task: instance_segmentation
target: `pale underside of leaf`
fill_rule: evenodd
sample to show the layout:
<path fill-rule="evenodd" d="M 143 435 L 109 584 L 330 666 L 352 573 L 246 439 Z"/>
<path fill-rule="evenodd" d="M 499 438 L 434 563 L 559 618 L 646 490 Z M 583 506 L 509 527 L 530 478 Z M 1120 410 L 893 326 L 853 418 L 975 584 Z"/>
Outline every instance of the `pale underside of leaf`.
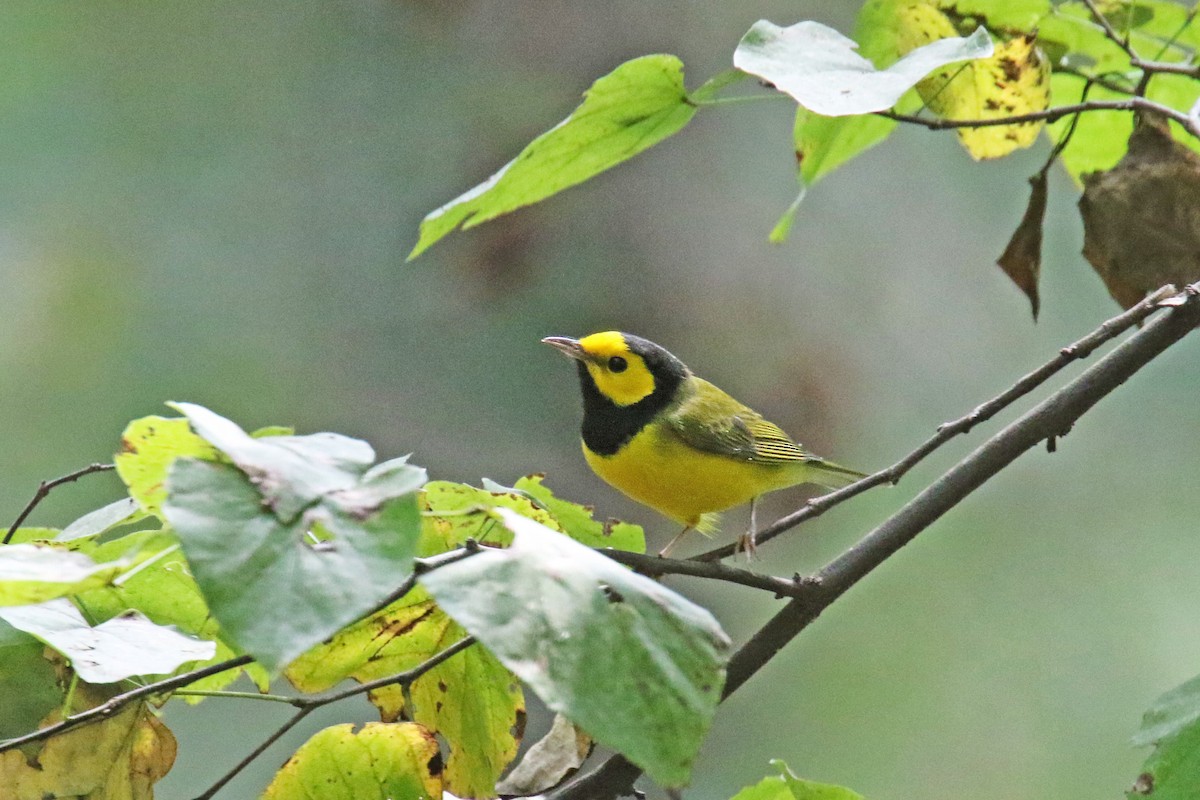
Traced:
<path fill-rule="evenodd" d="M 735 50 L 734 63 L 736 67 L 767 81 L 811 111 L 830 117 L 863 114 L 886 110 L 895 105 L 906 92 L 932 71 L 951 63 L 990 56 L 994 50 L 991 39 L 982 27 L 967 38 L 950 36 L 914 49 L 892 65 L 881 70 L 856 52 L 857 44 L 828 26 L 807 20 L 784 29 L 764 19 L 754 24 Z"/>
<path fill-rule="evenodd" d="M 209 659 L 215 654 L 215 643 L 190 638 L 168 627 L 156 625 L 138 612 L 130 612 L 92 627 L 69 600 L 61 598 L 37 605 L 1 608 L 0 617 L 12 626 L 36 636 L 69 659 L 74 670 L 83 680 L 96 684 L 110 683 L 134 676 L 170 673 L 184 663 Z"/>
<path fill-rule="evenodd" d="M 422 575 L 421 580 L 443 607 L 472 633 L 552 709 L 570 718 L 598 741 L 618 749 L 660 783 L 673 787 L 686 783 L 694 759 L 720 696 L 728 639 L 709 613 L 656 583 L 632 573 L 569 538 L 504 508 L 493 512 L 516 536 L 511 548 L 486 551 Z"/>

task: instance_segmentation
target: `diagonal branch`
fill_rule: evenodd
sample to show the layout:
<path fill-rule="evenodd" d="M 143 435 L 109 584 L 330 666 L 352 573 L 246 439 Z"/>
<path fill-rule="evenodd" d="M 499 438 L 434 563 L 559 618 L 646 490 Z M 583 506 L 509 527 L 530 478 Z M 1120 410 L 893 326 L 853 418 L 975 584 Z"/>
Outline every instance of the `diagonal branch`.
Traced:
<path fill-rule="evenodd" d="M 0 543 L 1 544 L 8 544 L 16 531 L 29 515 L 48 494 L 53 489 L 65 483 L 72 482 L 92 473 L 111 470 L 116 466 L 112 464 L 95 463 L 58 478 L 41 482 L 34 495 L 8 529 Z"/>
<path fill-rule="evenodd" d="M 703 578 L 731 583 L 773 592 L 777 597 L 792 597 L 808 591 L 809 582 L 798 575 L 789 579 L 717 563 L 693 559 L 674 559 L 653 555 L 606 548 L 598 551 L 612 560 L 634 568 L 639 573 L 652 577 L 671 574 Z"/>
<path fill-rule="evenodd" d="M 1116 31 L 1107 17 L 1096 4 L 1095 0 L 1083 0 L 1096 23 L 1101 26 L 1107 38 L 1123 50 L 1133 63 L 1139 60 L 1138 56 L 1134 51 L 1127 36 L 1122 36 Z"/>
<path fill-rule="evenodd" d="M 1150 111 L 1177 122 L 1195 137 L 1200 138 L 1200 125 L 1186 113 L 1141 96 L 1133 96 L 1125 99 L 1115 100 L 1095 100 L 1053 107 L 1040 111 L 1004 117 L 970 120 L 935 118 L 927 118 L 890 111 L 880 111 L 875 114 L 900 122 L 919 125 L 934 130 L 965 128 L 978 128 L 1043 121 L 1050 122 L 1078 113 L 1097 111 Z"/>
<path fill-rule="evenodd" d="M 397 684 L 407 686 L 424 674 L 456 654 L 475 644 L 475 638 L 467 636 L 406 671 L 337 691 L 332 691 L 320 696 L 311 698 L 295 698 L 291 703 L 299 708 L 297 712 L 201 794 L 194 800 L 209 800 L 229 782 L 280 738 L 316 709 L 329 704 L 383 687 Z"/>
<path fill-rule="evenodd" d="M 758 533 L 757 542 L 761 545 L 807 520 L 821 515 L 835 506 L 876 486 L 895 483 L 922 460 L 954 437 L 969 432 L 976 425 L 989 419 L 1042 384 L 1073 361 L 1084 359 L 1105 343 L 1144 320 L 1160 308 L 1163 301 L 1175 293 L 1174 287 L 1164 286 L 1124 312 L 1108 320 L 1086 336 L 1060 350 L 1056 357 L 1020 379 L 1011 387 L 959 419 L 940 425 L 935 434 L 895 464 L 837 491 L 810 499 L 805 505 L 768 526 Z M 714 561 L 736 554 L 735 543 L 716 548 L 693 557 L 697 561 Z"/>
<path fill-rule="evenodd" d="M 791 600 L 735 653 L 729 663 L 723 698 L 732 694 L 844 593 L 958 503 L 1026 451 L 1044 442 L 1064 435 L 1082 415 L 1148 363 L 1200 325 L 1200 283 L 1196 283 L 1167 306 L 1166 311 L 1059 390 L 987 441 L 817 574 L 819 584 L 809 592 Z M 592 771 L 547 796 L 552 800 L 602 800 L 628 794 L 641 770 L 617 754 Z"/>
<path fill-rule="evenodd" d="M 102 704 L 20 737 L 0 742 L 0 753 L 33 742 L 43 740 L 81 725 L 109 718 L 129 703 L 187 685 L 209 676 L 248 664 L 253 660 L 250 656 L 243 655 L 134 689 L 111 698 Z"/>

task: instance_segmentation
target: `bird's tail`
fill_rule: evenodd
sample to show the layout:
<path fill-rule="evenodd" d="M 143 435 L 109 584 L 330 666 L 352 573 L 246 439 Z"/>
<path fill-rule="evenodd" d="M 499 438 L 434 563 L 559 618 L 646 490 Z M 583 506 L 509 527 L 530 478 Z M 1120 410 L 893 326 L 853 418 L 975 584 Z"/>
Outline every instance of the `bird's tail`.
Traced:
<path fill-rule="evenodd" d="M 812 471 L 808 482 L 830 489 L 839 489 L 868 476 L 864 473 L 850 469 L 818 457 L 811 457 L 805 461 Z"/>

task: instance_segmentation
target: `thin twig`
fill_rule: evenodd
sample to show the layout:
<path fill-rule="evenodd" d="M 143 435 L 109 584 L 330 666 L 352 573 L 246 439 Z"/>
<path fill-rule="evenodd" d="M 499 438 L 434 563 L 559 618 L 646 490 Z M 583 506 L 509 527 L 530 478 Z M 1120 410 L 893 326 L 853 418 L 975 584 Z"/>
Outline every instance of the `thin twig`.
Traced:
<path fill-rule="evenodd" d="M 475 643 L 475 638 L 466 636 L 425 661 L 406 671 L 338 691 L 311 698 L 296 698 L 292 704 L 300 707 L 297 712 L 201 794 L 194 800 L 209 800 L 223 787 L 254 761 L 274 743 L 316 709 L 347 698 L 395 684 L 408 685 L 427 672 Z"/>
<path fill-rule="evenodd" d="M 1165 62 L 1148 60 L 1131 59 L 1132 65 L 1148 73 L 1177 74 L 1192 77 L 1200 77 L 1200 65 L 1188 63 Z"/>
<path fill-rule="evenodd" d="M 674 559 L 651 555 L 606 548 L 598 551 L 612 560 L 635 568 L 639 573 L 652 577 L 669 574 L 675 574 L 717 580 L 769 591 L 780 597 L 794 597 L 806 590 L 809 583 L 799 576 L 787 579 L 718 563 L 686 559 Z"/>
<path fill-rule="evenodd" d="M 1097 74 L 1092 74 L 1077 68 L 1064 65 L 1056 65 L 1054 69 L 1055 74 L 1062 74 L 1069 75 L 1083 79 L 1112 92 L 1132 96 L 1136 94 L 1133 86 L 1123 85 L 1113 82 L 1112 78 L 1125 78 L 1125 74 L 1111 71 Z"/>
<path fill-rule="evenodd" d="M 1083 112 L 1079 112 L 1072 116 L 1066 131 L 1055 144 L 1040 170 L 1030 180 L 1045 180 L 1050 169 L 1068 145 L 1075 134 Z M 1085 83 L 1080 94 L 1080 102 L 1087 102 L 1089 94 L 1093 86 L 1097 84 L 1096 80 L 1090 77 L 1085 79 Z"/>
<path fill-rule="evenodd" d="M 349 625 L 358 624 L 376 614 L 408 594 L 415 586 L 419 576 L 438 568 L 473 555 L 482 549 L 476 540 L 468 539 L 461 548 L 424 558 L 414 558 L 412 571 L 397 588 L 391 592 L 371 609 L 360 616 Z"/>
<path fill-rule="evenodd" d="M 202 794 L 197 796 L 196 800 L 206 800 L 212 797 L 231 780 L 245 768 L 260 756 L 273 744 L 315 710 L 315 707 L 308 707 L 300 710 L 285 722 L 220 778 Z"/>
<path fill-rule="evenodd" d="M 879 116 L 910 124 L 915 124 L 934 130 L 965 128 L 977 128 L 1042 121 L 1051 122 L 1076 113 L 1098 111 L 1151 111 L 1179 123 L 1194 136 L 1200 139 L 1200 128 L 1186 113 L 1140 96 L 1135 96 L 1120 100 L 1096 100 L 1059 106 L 1040 111 L 1017 115 L 987 119 L 964 120 L 935 118 L 933 119 L 887 111 L 874 112 Z"/>
<path fill-rule="evenodd" d="M 1127 37 L 1121 37 L 1113 27 L 1105 14 L 1099 9 L 1094 0 L 1083 0 L 1095 21 L 1102 27 L 1106 36 L 1127 54 L 1132 62 L 1137 61 L 1138 57 L 1132 48 Z"/>
<path fill-rule="evenodd" d="M 43 740 L 78 726 L 109 718 L 129 703 L 193 683 L 203 678 L 251 663 L 251 656 L 243 655 L 222 662 L 143 686 L 113 697 L 102 704 L 20 737 L 0 742 L 0 753 L 33 742 Z"/>
<path fill-rule="evenodd" d="M 762 544 L 809 519 L 819 516 L 837 505 L 879 485 L 897 483 L 900 478 L 930 454 L 955 437 L 968 432 L 976 425 L 989 419 L 1042 384 L 1074 361 L 1085 358 L 1106 342 L 1139 323 L 1158 310 L 1162 302 L 1176 293 L 1173 286 L 1164 286 L 1124 312 L 1106 321 L 1086 336 L 1059 351 L 1055 357 L 1035 370 L 1027 374 L 1006 390 L 960 418 L 940 425 L 935 434 L 895 464 L 834 492 L 811 499 L 802 507 L 771 524 L 757 534 L 757 543 Z M 735 542 L 692 557 L 696 561 L 715 561 L 735 554 L 738 548 Z"/>
<path fill-rule="evenodd" d="M 106 471 L 114 469 L 116 465 L 108 464 L 95 463 L 58 478 L 41 482 L 34 495 L 9 528 L 0 543 L 1 544 L 8 544 L 16 531 L 34 509 L 49 493 L 54 488 L 65 483 L 72 482 L 84 476 L 97 472 Z"/>
<path fill-rule="evenodd" d="M 1167 305 L 1164 313 L 1123 342 L 1087 370 L 983 444 L 888 519 L 820 571 L 812 590 L 790 601 L 731 656 L 722 700 L 730 696 L 844 593 L 958 503 L 1026 451 L 1048 439 L 1063 435 L 1082 415 L 1148 363 L 1200 325 L 1200 283 L 1190 285 L 1177 302 Z M 608 800 L 627 793 L 642 771 L 618 754 L 595 769 L 547 795 L 548 800 Z"/>

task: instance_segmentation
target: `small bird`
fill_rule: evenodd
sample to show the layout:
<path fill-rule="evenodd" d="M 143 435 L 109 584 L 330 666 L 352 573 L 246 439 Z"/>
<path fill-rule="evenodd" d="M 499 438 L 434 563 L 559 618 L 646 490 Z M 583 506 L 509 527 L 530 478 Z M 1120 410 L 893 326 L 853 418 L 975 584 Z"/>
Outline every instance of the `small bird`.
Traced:
<path fill-rule="evenodd" d="M 756 501 L 762 494 L 805 483 L 836 489 L 866 476 L 808 453 L 779 427 L 714 385 L 694 375 L 684 363 L 662 347 L 641 337 L 610 330 L 578 339 L 554 336 L 541 340 L 576 361 L 583 397 L 582 446 L 586 460 L 596 474 L 626 495 L 685 526 L 659 554 L 665 557 L 689 530 L 711 533 L 719 512 L 750 502 L 751 508 L 750 531 L 738 541 L 749 556 L 754 552 L 756 531 Z"/>

